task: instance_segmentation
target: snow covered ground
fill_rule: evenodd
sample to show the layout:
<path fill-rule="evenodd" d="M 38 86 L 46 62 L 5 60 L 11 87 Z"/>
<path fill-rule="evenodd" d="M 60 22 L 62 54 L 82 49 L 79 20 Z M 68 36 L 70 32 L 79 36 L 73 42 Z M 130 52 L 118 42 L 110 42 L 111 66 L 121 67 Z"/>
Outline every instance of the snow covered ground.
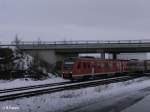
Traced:
<path fill-rule="evenodd" d="M 6 112 L 51 112 L 71 112 L 77 109 L 87 106 L 89 106 L 97 102 L 99 102 L 102 104 L 99 106 L 103 106 L 103 102 L 111 99 L 118 98 L 118 96 L 123 97 L 124 97 L 132 93 L 133 95 L 137 92 L 136 91 L 149 87 L 150 87 L 150 78 L 148 77 L 142 77 L 144 78 L 140 78 L 127 81 L 98 86 L 94 87 L 85 88 L 76 90 L 70 90 L 58 92 L 50 94 L 45 94 L 43 95 L 26 98 L 16 99 L 16 100 L 0 102 L 0 110 Z"/>
<path fill-rule="evenodd" d="M 150 112 L 150 95 L 149 95 L 144 98 L 144 99 L 137 103 L 128 108 L 121 112 Z"/>
<path fill-rule="evenodd" d="M 51 77 L 45 80 L 40 80 L 36 81 L 29 79 L 26 80 L 25 78 L 21 79 L 18 79 L 10 81 L 4 80 L 0 80 L 0 90 L 5 89 L 7 89 L 19 87 L 23 87 L 35 85 L 45 84 L 56 83 L 61 82 L 65 82 L 69 80 L 64 80 L 63 78 L 59 77 Z"/>

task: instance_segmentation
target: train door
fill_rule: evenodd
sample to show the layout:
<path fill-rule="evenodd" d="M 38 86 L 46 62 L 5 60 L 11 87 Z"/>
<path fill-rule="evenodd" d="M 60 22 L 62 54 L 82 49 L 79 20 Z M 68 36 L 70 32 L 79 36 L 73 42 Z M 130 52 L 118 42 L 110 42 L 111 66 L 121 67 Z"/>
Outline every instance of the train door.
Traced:
<path fill-rule="evenodd" d="M 95 72 L 95 67 L 94 62 L 91 62 L 91 75 L 94 76 Z"/>
<path fill-rule="evenodd" d="M 87 65 L 85 61 L 82 61 L 78 62 L 78 64 L 77 68 L 78 74 L 82 75 L 80 74 L 86 74 L 87 72 Z"/>
<path fill-rule="evenodd" d="M 123 72 L 126 72 L 127 70 L 127 61 L 123 61 L 122 64 L 123 62 Z"/>
<path fill-rule="evenodd" d="M 87 75 L 88 73 L 88 63 L 89 62 L 85 61 L 83 63 L 83 74 Z"/>
<path fill-rule="evenodd" d="M 121 72 L 121 62 L 119 61 L 117 61 L 117 72 Z"/>

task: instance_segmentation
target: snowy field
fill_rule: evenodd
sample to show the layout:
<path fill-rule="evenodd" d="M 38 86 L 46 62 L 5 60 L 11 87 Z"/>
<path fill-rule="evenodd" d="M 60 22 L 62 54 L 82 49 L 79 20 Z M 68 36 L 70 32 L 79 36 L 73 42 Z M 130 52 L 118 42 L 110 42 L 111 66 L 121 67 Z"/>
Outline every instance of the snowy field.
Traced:
<path fill-rule="evenodd" d="M 141 78 L 135 79 L 123 82 L 114 83 L 106 85 L 104 85 L 93 87 L 86 88 L 75 90 L 68 90 L 54 93 L 41 95 L 27 98 L 23 98 L 10 101 L 0 102 L 0 108 L 2 112 L 46 112 L 71 112 L 76 109 L 81 108 L 85 106 L 91 105 L 97 102 L 102 102 L 101 105 L 105 101 L 112 98 L 118 97 L 120 95 L 121 97 L 124 96 L 131 94 L 135 94 L 136 91 L 143 89 L 147 87 L 150 87 L 150 78 L 148 77 L 143 77 Z"/>
<path fill-rule="evenodd" d="M 26 78 L 20 79 L 18 79 L 9 81 L 5 80 L 0 80 L 0 90 L 5 89 L 14 88 L 19 87 L 23 87 L 35 85 L 45 84 L 56 83 L 61 82 L 65 82 L 69 80 L 64 80 L 63 78 L 59 77 L 49 77 L 48 79 L 44 80 L 40 80 L 36 81 L 29 79 L 24 79 Z"/>
<path fill-rule="evenodd" d="M 137 103 L 128 108 L 121 112 L 150 112 L 150 95 L 149 95 L 144 98 L 144 99 Z"/>

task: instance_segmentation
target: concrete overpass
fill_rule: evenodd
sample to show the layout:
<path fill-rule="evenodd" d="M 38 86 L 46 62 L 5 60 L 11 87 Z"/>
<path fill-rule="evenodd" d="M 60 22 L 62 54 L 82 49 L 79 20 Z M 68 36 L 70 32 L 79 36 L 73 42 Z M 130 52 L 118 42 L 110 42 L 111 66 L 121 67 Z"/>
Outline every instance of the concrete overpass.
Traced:
<path fill-rule="evenodd" d="M 41 58 L 49 63 L 50 63 L 54 64 L 56 61 L 61 60 L 66 57 L 79 54 L 80 53 L 102 53 L 102 58 L 106 58 L 104 57 L 104 53 L 111 53 L 113 54 L 113 58 L 116 58 L 116 54 L 121 53 L 131 53 L 146 52 L 150 52 L 150 40 L 123 40 L 103 41 L 97 40 L 99 41 L 94 41 L 90 40 L 92 41 L 56 41 L 50 42 L 44 41 L 28 42 L 24 42 L 22 41 L 16 44 L 14 43 L 12 43 L 12 45 L 16 45 L 19 49 L 28 53 L 33 56 L 37 55 L 37 53 L 40 57 Z"/>
<path fill-rule="evenodd" d="M 150 40 L 119 40 L 117 41 L 63 41 L 45 42 L 43 41 L 39 42 L 23 42 L 19 43 L 19 48 L 23 50 L 55 50 L 55 52 L 62 53 L 94 53 L 98 52 L 113 53 L 121 53 L 138 52 L 150 52 Z"/>

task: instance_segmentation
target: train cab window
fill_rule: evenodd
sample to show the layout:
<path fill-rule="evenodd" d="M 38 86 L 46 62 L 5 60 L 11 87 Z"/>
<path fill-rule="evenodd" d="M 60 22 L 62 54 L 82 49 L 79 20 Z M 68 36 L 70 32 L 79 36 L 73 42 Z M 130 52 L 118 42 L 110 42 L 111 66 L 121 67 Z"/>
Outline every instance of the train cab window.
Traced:
<path fill-rule="evenodd" d="M 66 60 L 65 62 L 64 60 L 63 68 L 66 70 L 71 70 L 73 68 L 74 62 L 72 61 Z"/>

